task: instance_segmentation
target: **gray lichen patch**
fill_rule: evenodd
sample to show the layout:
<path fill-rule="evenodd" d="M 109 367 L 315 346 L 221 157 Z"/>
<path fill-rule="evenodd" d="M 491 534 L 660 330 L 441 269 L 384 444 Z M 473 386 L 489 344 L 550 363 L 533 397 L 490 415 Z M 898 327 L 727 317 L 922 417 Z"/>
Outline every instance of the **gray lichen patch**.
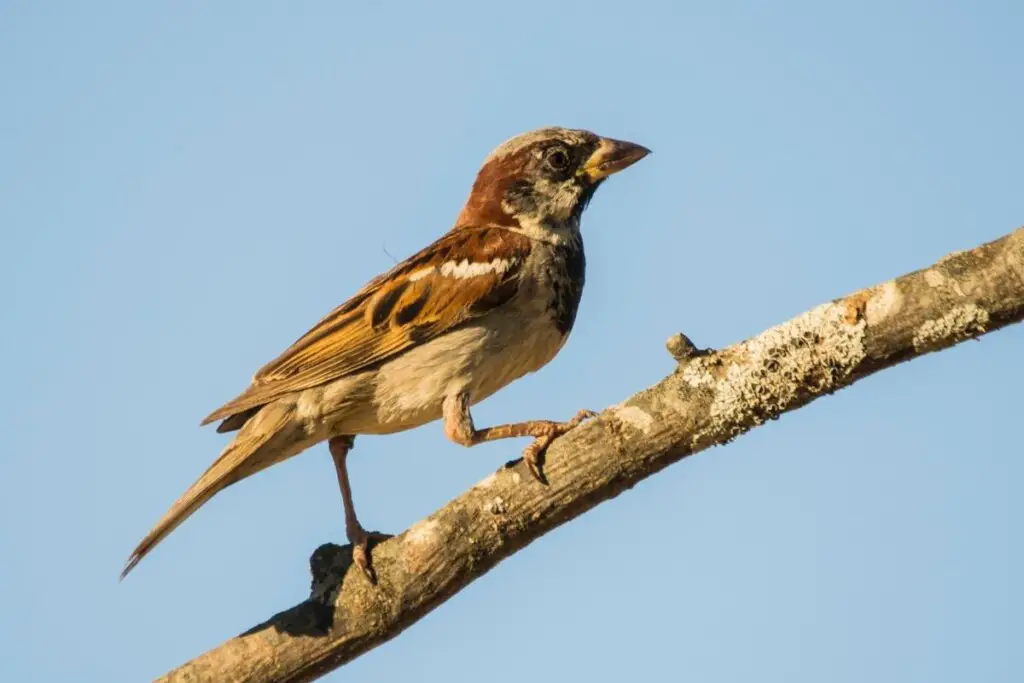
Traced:
<path fill-rule="evenodd" d="M 983 333 L 987 328 L 989 320 L 989 313 L 974 303 L 956 306 L 940 318 L 924 322 L 917 330 L 912 341 L 915 351 L 920 352 L 935 351 L 952 345 L 963 340 Z"/>
<path fill-rule="evenodd" d="M 485 511 L 495 515 L 504 514 L 509 509 L 506 502 L 501 496 L 495 496 L 495 497 L 485 502 L 483 506 Z"/>
<path fill-rule="evenodd" d="M 924 281 L 929 287 L 939 289 L 948 287 L 959 296 L 966 296 L 959 282 L 946 276 L 939 267 L 935 267 L 924 272 Z"/>
<path fill-rule="evenodd" d="M 708 429 L 694 436 L 694 445 L 707 438 L 725 434 L 734 436 L 817 395 L 833 391 L 843 386 L 865 356 L 864 337 L 866 323 L 863 319 L 850 323 L 847 305 L 841 301 L 820 306 L 713 357 L 696 359 L 681 374 L 692 387 L 712 387 L 715 393 L 709 412 L 710 424 Z M 724 367 L 714 367 L 723 357 Z"/>

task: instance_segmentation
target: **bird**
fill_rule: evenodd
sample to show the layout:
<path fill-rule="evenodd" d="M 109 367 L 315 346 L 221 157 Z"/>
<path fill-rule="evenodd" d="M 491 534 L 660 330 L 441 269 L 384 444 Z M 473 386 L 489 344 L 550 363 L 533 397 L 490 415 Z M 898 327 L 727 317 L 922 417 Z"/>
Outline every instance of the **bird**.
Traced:
<path fill-rule="evenodd" d="M 551 442 L 595 414 L 584 409 L 568 421 L 534 420 L 477 429 L 470 408 L 517 379 L 542 368 L 562 349 L 573 327 L 585 282 L 585 259 L 580 220 L 598 187 L 610 176 L 632 166 L 651 152 L 646 147 L 579 129 L 547 127 L 516 135 L 499 145 L 485 159 L 453 227 L 433 243 L 373 279 L 257 372 L 243 393 L 209 414 L 200 425 L 219 421 L 217 433 L 238 432 L 210 467 L 185 491 L 134 549 L 121 574 L 121 579 L 187 518 L 224 488 L 326 441 L 334 464 L 343 504 L 346 533 L 354 562 L 371 583 L 377 583 L 368 545 L 384 535 L 364 529 L 356 514 L 346 463 L 358 435 L 392 434 L 441 420 L 446 438 L 465 447 L 512 437 L 534 437 L 522 454 L 535 480 L 546 483 L 539 460 Z"/>

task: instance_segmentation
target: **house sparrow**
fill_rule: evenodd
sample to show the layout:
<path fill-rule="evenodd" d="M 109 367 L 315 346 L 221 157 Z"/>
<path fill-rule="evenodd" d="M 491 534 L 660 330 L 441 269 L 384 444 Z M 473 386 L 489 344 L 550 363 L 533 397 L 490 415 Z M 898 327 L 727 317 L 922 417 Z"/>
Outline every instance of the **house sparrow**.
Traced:
<path fill-rule="evenodd" d="M 216 431 L 239 433 L 206 472 L 183 494 L 130 555 L 122 578 L 170 532 L 222 489 L 326 440 L 334 462 L 344 506 L 346 530 L 356 564 L 375 582 L 367 545 L 371 537 L 356 517 L 345 461 L 357 434 L 392 434 L 442 418 L 446 437 L 464 446 L 511 437 L 533 436 L 523 455 L 536 479 L 545 482 L 538 461 L 546 446 L 593 413 L 582 411 L 566 423 L 540 420 L 476 429 L 469 408 L 520 377 L 546 365 L 563 346 L 572 327 L 583 290 L 585 260 L 580 228 L 580 217 L 602 180 L 642 159 L 650 150 L 632 143 L 603 138 L 584 130 L 545 128 L 512 138 L 495 149 L 484 163 L 453 229 L 435 242 L 373 280 L 255 374 L 250 386 L 239 396 L 211 413 L 201 424 L 222 420 Z"/>

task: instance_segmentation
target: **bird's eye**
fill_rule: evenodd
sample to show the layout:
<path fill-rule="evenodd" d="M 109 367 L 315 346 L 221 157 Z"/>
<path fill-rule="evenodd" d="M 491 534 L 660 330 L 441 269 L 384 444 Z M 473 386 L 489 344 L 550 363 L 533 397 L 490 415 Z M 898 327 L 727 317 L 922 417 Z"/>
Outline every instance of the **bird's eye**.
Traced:
<path fill-rule="evenodd" d="M 567 168 L 569 164 L 569 157 L 566 151 L 563 148 L 557 147 L 549 151 L 547 155 L 547 162 L 550 167 L 555 170 L 563 170 Z"/>

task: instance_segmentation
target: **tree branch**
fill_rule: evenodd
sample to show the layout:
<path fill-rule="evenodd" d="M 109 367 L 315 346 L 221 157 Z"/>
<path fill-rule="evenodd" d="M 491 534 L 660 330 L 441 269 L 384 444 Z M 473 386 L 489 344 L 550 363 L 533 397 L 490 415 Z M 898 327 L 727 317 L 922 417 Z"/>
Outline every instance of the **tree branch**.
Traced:
<path fill-rule="evenodd" d="M 931 267 L 824 304 L 744 342 L 716 351 L 699 351 L 681 334 L 669 340 L 669 349 L 679 364 L 674 372 L 655 385 L 606 410 L 550 446 L 545 465 L 550 486 L 534 483 L 521 461 L 510 463 L 408 530 L 374 547 L 372 557 L 380 582 L 374 589 L 351 563 L 351 548 L 327 544 L 310 558 L 313 581 L 311 598 L 167 674 L 162 681 L 247 681 L 255 683 L 309 682 L 392 638 L 507 557 L 546 533 L 686 456 L 728 441 L 759 425 L 887 367 L 974 338 L 1024 318 L 1024 232 L 1023 228 L 974 250 L 948 255 Z"/>

